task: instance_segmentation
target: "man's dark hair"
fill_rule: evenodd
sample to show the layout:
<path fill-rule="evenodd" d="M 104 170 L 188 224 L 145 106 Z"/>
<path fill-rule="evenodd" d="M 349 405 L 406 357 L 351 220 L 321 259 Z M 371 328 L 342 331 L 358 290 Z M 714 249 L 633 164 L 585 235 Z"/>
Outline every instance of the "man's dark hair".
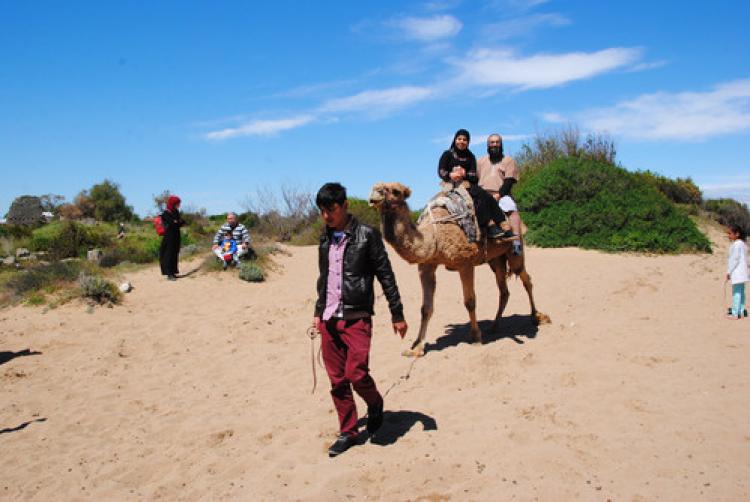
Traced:
<path fill-rule="evenodd" d="M 323 185 L 319 190 L 316 196 L 316 204 L 318 208 L 329 208 L 336 204 L 343 205 L 347 199 L 346 188 L 339 183 L 335 182 L 331 182 Z"/>

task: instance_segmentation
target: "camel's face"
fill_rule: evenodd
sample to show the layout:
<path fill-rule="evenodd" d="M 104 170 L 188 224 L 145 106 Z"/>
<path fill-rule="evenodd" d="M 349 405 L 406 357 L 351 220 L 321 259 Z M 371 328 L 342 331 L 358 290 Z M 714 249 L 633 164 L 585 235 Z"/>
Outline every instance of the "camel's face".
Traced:
<path fill-rule="evenodd" d="M 403 206 L 406 200 L 411 194 L 410 188 L 398 182 L 390 183 L 385 183 L 381 182 L 373 185 L 369 198 L 369 202 L 370 206 L 375 208 L 380 211 L 388 211 Z"/>

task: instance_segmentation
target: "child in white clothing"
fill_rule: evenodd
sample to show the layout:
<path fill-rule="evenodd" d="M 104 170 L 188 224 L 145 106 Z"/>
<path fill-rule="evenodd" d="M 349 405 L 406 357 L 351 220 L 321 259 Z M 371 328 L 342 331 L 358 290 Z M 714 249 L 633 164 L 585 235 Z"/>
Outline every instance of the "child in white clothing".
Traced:
<path fill-rule="evenodd" d="M 747 317 L 745 306 L 746 306 L 745 284 L 748 280 L 748 267 L 746 237 L 745 231 L 738 225 L 731 225 L 727 231 L 728 238 L 732 241 L 729 254 L 726 279 L 732 283 L 732 295 L 733 301 L 730 313 L 727 316 L 728 319 L 740 319 L 744 313 Z"/>

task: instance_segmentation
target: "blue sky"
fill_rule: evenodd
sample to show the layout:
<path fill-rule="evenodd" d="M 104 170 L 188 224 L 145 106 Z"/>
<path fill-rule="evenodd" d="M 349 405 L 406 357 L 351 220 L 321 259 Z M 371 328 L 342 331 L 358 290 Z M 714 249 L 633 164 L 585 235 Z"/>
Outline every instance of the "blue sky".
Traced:
<path fill-rule="evenodd" d="M 4 213 L 17 195 L 57 193 L 72 199 L 77 192 L 107 178 L 119 183 L 126 198 L 142 216 L 152 211 L 152 195 L 168 189 L 181 196 L 185 205 L 215 213 L 241 208 L 258 189 L 290 186 L 312 191 L 328 180 L 342 181 L 354 196 L 365 197 L 374 181 L 402 181 L 413 188 L 412 207 L 420 206 L 437 190 L 436 161 L 458 127 L 471 130 L 473 152 L 484 154 L 483 137 L 496 130 L 506 136 L 506 150 L 513 155 L 530 136 L 573 122 L 584 132 L 609 133 L 618 145 L 618 160 L 629 169 L 650 169 L 672 177 L 692 176 L 707 197 L 730 196 L 750 203 L 750 166 L 745 149 L 750 135 L 750 1 L 718 1 L 690 4 L 674 1 L 614 2 L 519 0 L 396 2 L 109 2 L 0 2 L 0 213 Z"/>

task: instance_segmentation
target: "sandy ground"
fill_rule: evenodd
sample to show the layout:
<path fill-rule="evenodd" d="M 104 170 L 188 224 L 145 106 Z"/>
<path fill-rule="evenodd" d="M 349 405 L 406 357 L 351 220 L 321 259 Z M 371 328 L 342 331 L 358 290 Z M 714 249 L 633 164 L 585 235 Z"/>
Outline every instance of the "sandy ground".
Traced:
<path fill-rule="evenodd" d="M 726 322 L 723 283 L 726 243 L 720 242 L 715 254 L 657 257 L 612 255 L 575 249 L 527 249 L 527 258 L 539 308 L 552 317 L 552 324 L 533 327 L 521 283 L 512 279 L 508 314 L 499 333 L 488 333 L 497 304 L 497 292 L 488 266 L 477 271 L 478 311 L 486 335 L 483 346 L 465 343 L 468 327 L 457 274 L 440 269 L 427 355 L 415 362 L 399 355 L 417 333 L 421 295 L 416 270 L 391 253 L 411 329 L 404 342 L 391 332 L 385 299 L 378 297 L 371 370 L 386 399 L 386 423 L 376 444 L 367 442 L 332 460 L 325 451 L 338 429 L 321 367 L 317 392 L 311 396 L 310 342 L 305 332 L 312 316 L 316 248 L 290 248 L 291 255 L 277 258 L 283 269 L 261 285 L 241 282 L 230 273 L 196 274 L 173 283 L 163 281 L 155 268 L 129 274 L 135 289 L 119 307 L 92 310 L 78 302 L 45 312 L 40 307 L 16 307 L 0 311 L 2 406 L 0 419 L 0 498 L 46 500 L 126 499 L 337 500 L 748 500 L 750 496 L 750 393 L 748 371 L 750 356 L 750 321 Z M 29 356 L 12 357 L 27 348 Z"/>

